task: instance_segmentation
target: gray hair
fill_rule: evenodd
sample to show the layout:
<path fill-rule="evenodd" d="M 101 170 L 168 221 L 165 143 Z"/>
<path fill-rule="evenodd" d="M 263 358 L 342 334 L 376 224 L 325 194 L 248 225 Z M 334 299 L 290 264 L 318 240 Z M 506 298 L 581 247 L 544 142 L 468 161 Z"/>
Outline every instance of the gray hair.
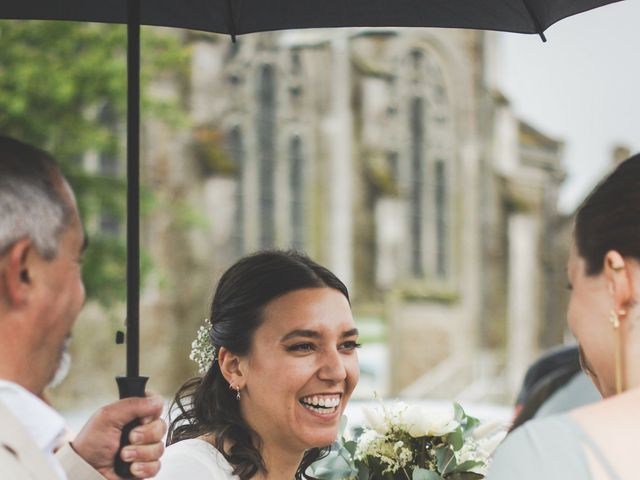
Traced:
<path fill-rule="evenodd" d="M 0 135 L 0 255 L 4 254 L 14 243 L 23 238 L 29 238 L 40 255 L 47 260 L 56 258 L 62 233 L 71 221 L 71 209 L 61 192 L 63 178 L 53 158 L 43 152 L 21 142 Z"/>

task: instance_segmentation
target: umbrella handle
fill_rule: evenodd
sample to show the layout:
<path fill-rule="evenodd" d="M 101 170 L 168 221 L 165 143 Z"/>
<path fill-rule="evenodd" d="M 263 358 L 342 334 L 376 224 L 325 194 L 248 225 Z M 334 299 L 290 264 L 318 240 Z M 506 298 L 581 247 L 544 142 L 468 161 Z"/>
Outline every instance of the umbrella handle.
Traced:
<path fill-rule="evenodd" d="M 116 380 L 118 387 L 120 399 L 135 397 L 145 397 L 145 387 L 149 377 L 139 376 L 135 377 L 123 376 L 117 376 Z M 122 448 L 130 444 L 129 437 L 131 430 L 140 425 L 140 419 L 134 419 L 123 427 L 120 440 L 120 446 L 116 454 L 114 461 L 114 470 L 117 475 L 123 478 L 133 478 L 130 469 L 132 463 L 123 461 L 120 456 Z"/>

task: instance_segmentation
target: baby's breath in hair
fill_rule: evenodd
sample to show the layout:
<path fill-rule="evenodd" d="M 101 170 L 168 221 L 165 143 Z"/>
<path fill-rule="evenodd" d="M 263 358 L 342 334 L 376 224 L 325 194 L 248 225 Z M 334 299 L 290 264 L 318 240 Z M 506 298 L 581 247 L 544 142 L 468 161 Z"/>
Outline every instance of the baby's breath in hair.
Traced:
<path fill-rule="evenodd" d="M 202 326 L 198 329 L 196 338 L 192 343 L 192 349 L 189 358 L 197 364 L 199 373 L 203 375 L 207 372 L 212 362 L 216 360 L 216 353 L 215 348 L 210 341 L 209 336 L 212 326 L 210 320 L 206 318 Z"/>

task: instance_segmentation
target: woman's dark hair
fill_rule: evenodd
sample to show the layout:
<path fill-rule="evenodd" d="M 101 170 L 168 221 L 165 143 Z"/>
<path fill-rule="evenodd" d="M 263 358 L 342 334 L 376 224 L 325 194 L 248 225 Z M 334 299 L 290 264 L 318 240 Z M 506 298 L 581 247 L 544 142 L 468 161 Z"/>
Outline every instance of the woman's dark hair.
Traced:
<path fill-rule="evenodd" d="M 301 289 L 326 287 L 336 289 L 349 300 L 348 289 L 335 275 L 303 254 L 291 251 L 264 251 L 240 259 L 222 275 L 215 292 L 210 311 L 211 330 L 208 338 L 217 352 L 221 346 L 237 355 L 246 355 L 250 350 L 256 329 L 262 324 L 264 307 L 275 299 L 290 292 Z M 249 479 L 260 471 L 267 471 L 260 453 L 260 445 L 253 444 L 259 437 L 246 423 L 241 414 L 235 392 L 231 390 L 220 370 L 218 362 L 212 360 L 212 364 L 204 376 L 191 379 L 180 388 L 175 397 L 170 411 L 177 409 L 179 414 L 171 420 L 166 445 L 203 435 L 212 435 L 215 445 L 233 467 L 233 473 L 243 480 Z M 329 451 L 328 447 L 309 449 L 304 455 L 295 476 L 296 480 L 313 479 L 305 473 L 309 466 Z"/>
<path fill-rule="evenodd" d="M 588 196 L 577 213 L 574 234 L 578 254 L 586 261 L 586 275 L 597 275 L 603 271 L 605 254 L 614 249 L 624 257 L 630 257 L 640 260 L 640 153 L 623 162 Z"/>

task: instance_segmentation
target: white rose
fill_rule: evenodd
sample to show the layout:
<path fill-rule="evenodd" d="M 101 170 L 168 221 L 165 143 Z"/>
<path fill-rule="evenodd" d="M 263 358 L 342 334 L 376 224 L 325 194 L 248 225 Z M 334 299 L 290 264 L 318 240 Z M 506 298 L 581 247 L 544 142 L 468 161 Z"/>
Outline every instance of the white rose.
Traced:
<path fill-rule="evenodd" d="M 402 421 L 406 428 L 408 433 L 413 437 L 430 436 L 443 436 L 454 431 L 459 427 L 459 423 L 455 420 L 453 407 L 445 411 L 428 409 L 417 406 L 410 406 L 403 412 Z"/>
<path fill-rule="evenodd" d="M 383 435 L 386 433 L 387 429 L 384 412 L 379 408 L 363 407 L 363 413 L 367 423 L 369 427 L 376 431 L 378 434 Z"/>
<path fill-rule="evenodd" d="M 387 417 L 389 421 L 395 424 L 402 423 L 402 418 L 405 411 L 407 410 L 408 406 L 405 402 L 398 401 L 386 406 L 385 407 L 386 418 Z"/>

